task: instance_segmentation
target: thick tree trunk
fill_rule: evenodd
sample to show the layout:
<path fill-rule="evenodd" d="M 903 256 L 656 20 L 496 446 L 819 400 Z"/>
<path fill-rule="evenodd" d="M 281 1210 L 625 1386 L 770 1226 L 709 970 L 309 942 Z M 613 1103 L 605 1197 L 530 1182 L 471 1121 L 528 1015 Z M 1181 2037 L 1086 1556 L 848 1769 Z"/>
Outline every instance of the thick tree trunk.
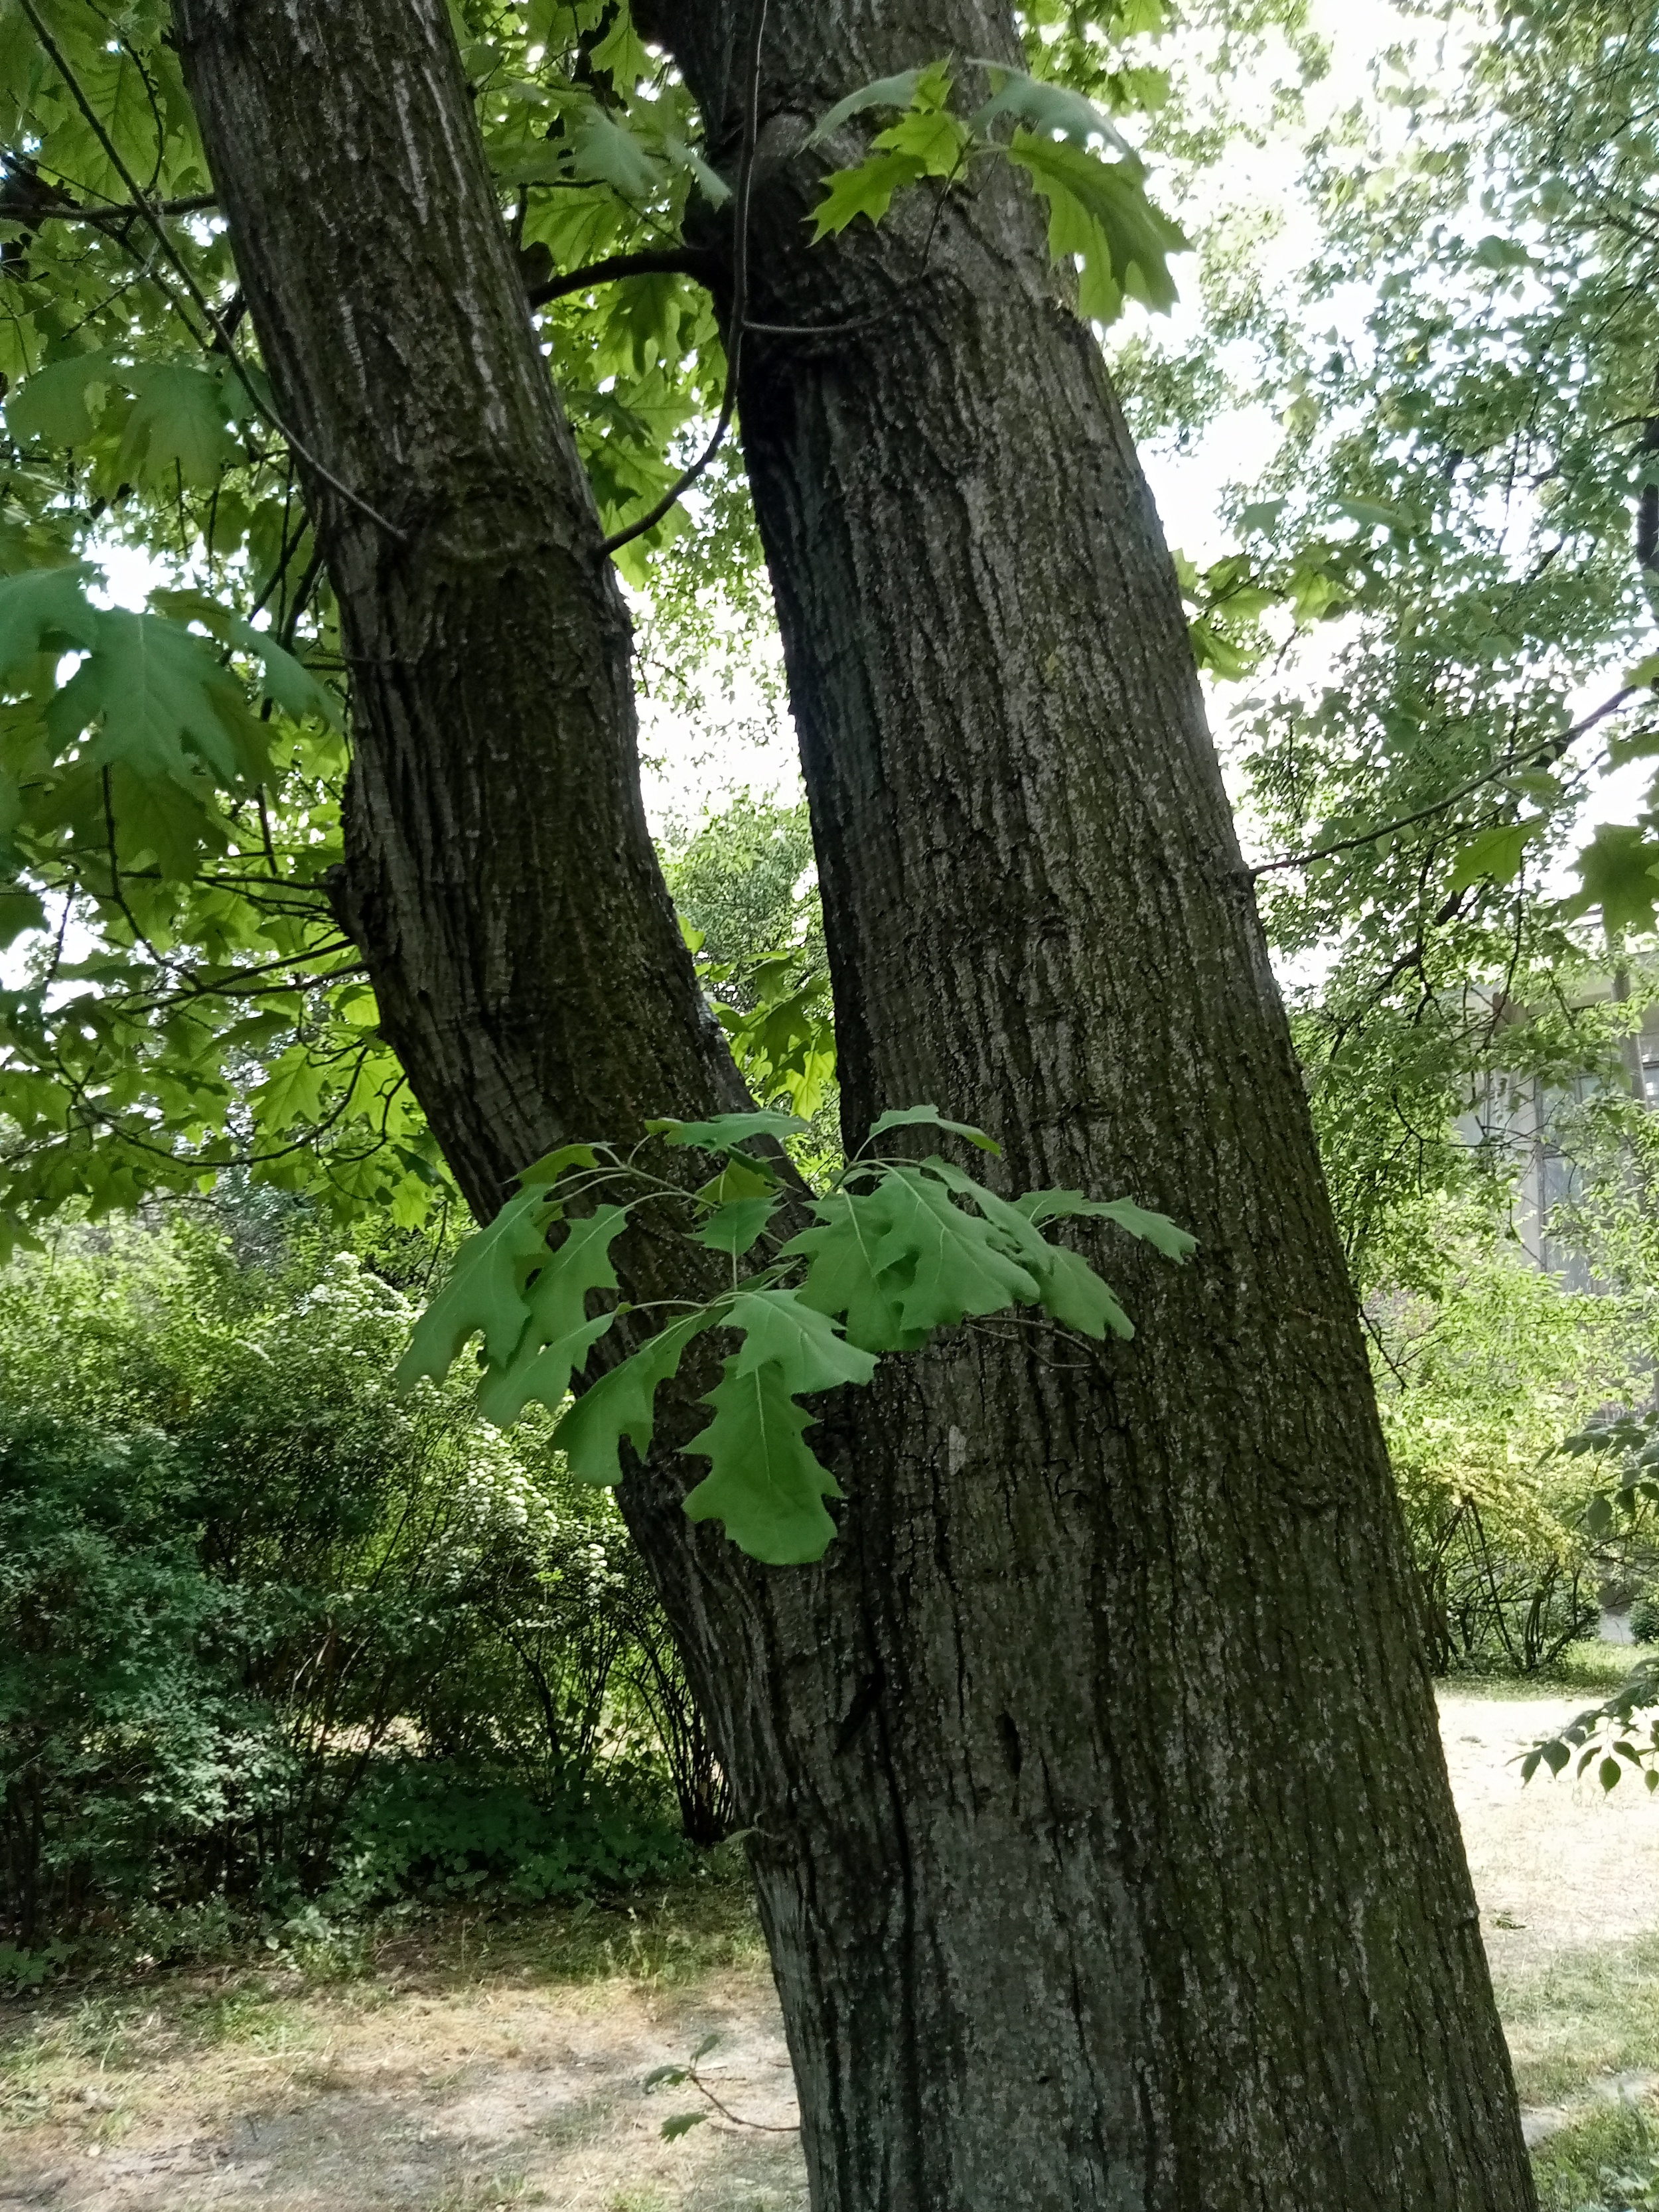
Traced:
<path fill-rule="evenodd" d="M 750 341 L 744 429 L 782 617 L 820 851 L 850 1119 L 927 1096 L 1000 1130 L 1013 1178 L 1135 1191 L 1189 1223 L 1204 1249 L 1182 1274 L 1107 1251 L 1142 1333 L 1079 1364 L 984 1333 L 884 1366 L 876 1391 L 829 1408 L 823 1435 L 851 1502 L 823 1569 L 757 1571 L 677 1512 L 678 1473 L 630 1485 L 626 1505 L 663 1586 L 750 1825 L 820 2211 L 1515 2212 L 1532 2202 L 1360 1344 L 1292 1062 L 1202 720 L 1169 562 L 1092 343 L 1057 299 L 1033 213 L 994 173 L 942 227 L 926 284 L 903 291 L 905 235 L 807 256 L 801 120 L 861 80 L 939 52 L 1012 54 L 1007 15 L 985 0 L 773 0 L 754 274 L 762 317 L 815 323 L 894 306 L 890 322 L 823 342 Z M 177 0 L 182 43 L 256 324 L 284 413 L 325 465 L 398 525 L 393 539 L 314 480 L 356 677 L 348 913 L 368 954 L 391 1036 L 476 1206 L 544 1144 L 732 1096 L 734 1079 L 701 1016 L 639 816 L 621 611 L 592 558 L 597 532 L 496 222 L 441 0 Z M 730 137 L 732 9 L 658 6 L 714 128 Z"/>
<path fill-rule="evenodd" d="M 1003 1136 L 1012 1182 L 1129 1191 L 1188 1224 L 1203 1249 L 1184 1274 L 1098 1253 L 1130 1285 L 1141 1334 L 1070 1372 L 980 1338 L 889 1374 L 880 1417 L 848 1437 L 848 1528 L 832 1574 L 856 1581 L 872 1659 L 838 1747 L 799 1741 L 793 1820 L 761 1850 L 764 1887 L 823 2205 L 1509 2208 L 1532 2202 L 1362 1346 L 1290 1045 L 1204 719 L 1171 565 L 1094 341 L 1063 305 L 1036 201 L 1012 171 L 993 167 L 944 219 L 917 284 L 933 203 L 922 195 L 887 236 L 811 251 L 801 222 L 825 162 L 799 151 L 809 120 L 856 85 L 945 53 L 1020 58 L 1008 9 L 988 0 L 821 0 L 773 9 L 763 58 L 763 182 L 750 249 L 751 315 L 782 325 L 854 324 L 823 339 L 748 338 L 743 436 L 777 597 L 817 842 L 850 1137 L 884 1107 L 932 1097 Z M 731 155 L 750 8 L 662 1 L 651 9 Z"/>
<path fill-rule="evenodd" d="M 705 1014 L 647 834 L 639 788 L 628 623 L 572 436 L 546 371 L 488 172 L 443 0 L 385 9 L 368 0 L 180 0 L 174 19 L 246 295 L 283 418 L 335 479 L 394 526 L 391 532 L 309 470 L 306 486 L 341 611 L 357 743 L 348 801 L 343 917 L 369 952 L 383 1022 L 475 1211 L 488 1218 L 520 1169 L 564 1137 L 636 1130 L 645 1115 L 747 1102 L 718 1029 Z"/>

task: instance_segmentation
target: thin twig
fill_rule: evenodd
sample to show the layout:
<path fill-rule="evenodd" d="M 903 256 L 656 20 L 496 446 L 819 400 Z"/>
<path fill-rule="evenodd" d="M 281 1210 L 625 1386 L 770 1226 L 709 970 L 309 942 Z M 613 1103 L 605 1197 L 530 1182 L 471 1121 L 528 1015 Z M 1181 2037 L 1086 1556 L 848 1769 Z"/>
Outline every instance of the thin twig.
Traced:
<path fill-rule="evenodd" d="M 106 766 L 100 771 L 111 880 L 111 897 L 133 932 L 136 941 L 142 945 L 161 972 L 166 973 L 166 963 L 139 924 L 122 889 L 112 802 L 111 769 Z"/>
<path fill-rule="evenodd" d="M 713 436 L 702 454 L 647 514 L 630 526 L 605 539 L 598 550 L 606 557 L 656 526 L 714 461 L 729 428 L 736 404 L 746 315 L 750 200 L 758 134 L 762 52 L 769 0 L 757 0 L 746 95 L 742 146 L 734 205 L 734 273 L 726 356 L 726 374 L 720 412 Z"/>
<path fill-rule="evenodd" d="M 74 100 L 167 257 L 184 283 L 195 305 L 204 317 L 258 412 L 324 481 L 394 538 L 407 543 L 407 534 L 337 477 L 308 450 L 270 406 L 241 361 L 222 323 L 173 242 L 163 221 L 140 187 L 40 15 L 33 0 L 19 0 L 19 4 Z"/>
<path fill-rule="evenodd" d="M 698 2072 L 696 2063 L 692 2061 L 684 2069 L 685 2080 L 703 2096 L 720 2115 L 733 2126 L 745 2130 L 770 2132 L 799 2133 L 799 2123 L 772 2124 L 757 2122 L 735 2113 L 712 2091 Z"/>
<path fill-rule="evenodd" d="M 750 321 L 744 325 L 749 333 L 768 337 L 799 338 L 848 336 L 886 320 L 902 307 L 909 293 L 921 285 L 927 276 L 933 248 L 950 193 L 970 150 L 965 145 L 942 183 L 915 274 L 902 282 L 896 296 L 881 307 L 862 316 L 827 324 L 791 325 Z"/>
<path fill-rule="evenodd" d="M 138 205 L 113 203 L 101 208 L 89 208 L 70 203 L 30 204 L 10 199 L 0 193 L 0 222 L 14 222 L 31 228 L 44 221 L 72 221 L 103 227 L 128 222 L 147 212 Z M 156 214 L 175 217 L 217 210 L 216 195 L 199 195 L 153 203 Z"/>
<path fill-rule="evenodd" d="M 1438 799 L 1389 823 L 1376 826 L 1351 837 L 1258 865 L 1247 872 L 1252 881 L 1271 872 L 1304 867 L 1317 860 L 1355 850 L 1443 811 L 1485 786 L 1515 773 L 1516 763 L 1512 760 L 1489 769 Z M 1627 685 L 1534 757 L 1559 759 L 1570 745 L 1611 714 L 1646 685 Z"/>

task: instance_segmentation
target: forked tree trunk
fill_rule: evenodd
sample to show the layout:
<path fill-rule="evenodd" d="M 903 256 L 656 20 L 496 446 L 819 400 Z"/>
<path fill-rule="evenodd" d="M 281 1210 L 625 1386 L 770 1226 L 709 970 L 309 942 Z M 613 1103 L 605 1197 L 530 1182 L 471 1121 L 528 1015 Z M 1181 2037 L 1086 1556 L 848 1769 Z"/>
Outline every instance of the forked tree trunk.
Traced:
<path fill-rule="evenodd" d="M 1162 1203 L 1203 1240 L 1185 1272 L 1102 1248 L 1141 1326 L 1133 1346 L 1058 1353 L 1024 1331 L 963 1333 L 826 1407 L 822 1445 L 850 1497 L 822 1569 L 757 1571 L 677 1513 L 678 1469 L 636 1479 L 626 1497 L 738 1789 L 794 2057 L 817 2212 L 1519 2212 L 1534 2201 L 1444 1768 L 1370 1387 L 1297 1074 L 1203 720 L 1171 569 L 1094 345 L 1060 303 L 1031 208 L 993 170 L 941 227 L 925 283 L 903 289 L 917 226 L 808 256 L 804 121 L 861 81 L 939 53 L 1013 55 L 1007 10 L 979 0 L 772 0 L 753 276 L 760 319 L 803 324 L 894 310 L 885 322 L 825 339 L 750 341 L 744 439 L 778 595 L 820 855 L 850 1123 L 926 1097 L 1000 1132 L 1012 1183 L 1061 1182 Z M 542 1145 L 732 1095 L 675 940 L 640 817 L 618 609 L 591 558 L 597 532 L 497 229 L 441 0 L 176 0 L 188 67 L 259 336 L 284 410 L 312 451 L 407 532 L 392 542 L 313 478 L 356 673 L 349 910 L 411 1079 L 476 1206 Z M 727 0 L 654 8 L 729 159 L 739 76 Z"/>

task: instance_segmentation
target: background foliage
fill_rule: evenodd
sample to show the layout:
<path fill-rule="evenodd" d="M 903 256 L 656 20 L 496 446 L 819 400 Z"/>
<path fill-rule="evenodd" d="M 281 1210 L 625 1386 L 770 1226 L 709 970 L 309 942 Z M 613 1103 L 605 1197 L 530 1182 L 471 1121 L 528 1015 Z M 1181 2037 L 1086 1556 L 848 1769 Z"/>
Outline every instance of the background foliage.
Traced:
<path fill-rule="evenodd" d="M 26 1945 L 120 1906 L 219 1904 L 278 1913 L 310 1897 L 354 1908 L 416 1892 L 547 1898 L 664 1870 L 721 1832 L 725 1796 L 660 1620 L 606 1496 L 571 1486 L 534 1419 L 510 1438 L 477 1420 L 464 1384 L 396 1395 L 389 1380 L 413 1312 L 405 1293 L 302 1224 L 258 1255 L 204 1226 L 65 1235 L 52 1255 L 19 1262 L 0 1278 L 0 1760 L 4 1917 Z"/>

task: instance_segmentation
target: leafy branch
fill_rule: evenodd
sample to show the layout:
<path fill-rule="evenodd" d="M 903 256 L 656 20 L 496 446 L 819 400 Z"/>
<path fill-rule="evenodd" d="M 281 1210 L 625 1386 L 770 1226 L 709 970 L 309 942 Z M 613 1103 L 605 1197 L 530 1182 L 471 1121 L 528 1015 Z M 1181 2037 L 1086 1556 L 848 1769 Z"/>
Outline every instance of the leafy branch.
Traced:
<path fill-rule="evenodd" d="M 660 2087 L 689 2085 L 705 2099 L 714 2112 L 732 2127 L 748 2130 L 794 2134 L 799 2132 L 799 2121 L 783 2124 L 757 2122 L 732 2112 L 709 2086 L 699 2070 L 701 2063 L 721 2040 L 717 2032 L 704 2038 L 683 2064 L 668 2064 L 654 2069 L 643 2078 L 641 2087 L 647 2095 Z M 675 2141 L 708 2119 L 708 2112 L 693 2111 L 673 2115 L 661 2125 L 660 2133 L 664 2140 Z"/>
<path fill-rule="evenodd" d="M 255 410 L 319 478 L 394 538 L 404 542 L 408 535 L 339 478 L 306 447 L 280 417 L 237 352 L 229 332 L 173 242 L 159 210 L 139 184 L 32 0 L 17 0 L 47 55 L 130 196 L 131 203 L 154 234 L 161 251 L 179 277 L 213 335 L 216 349 L 222 351 Z"/>
<path fill-rule="evenodd" d="M 684 1449 L 710 1467 L 683 1503 L 692 1521 L 719 1520 L 739 1549 L 769 1565 L 817 1561 L 837 1532 L 823 1502 L 843 1495 L 803 1438 L 814 1419 L 798 1400 L 845 1384 L 868 1384 L 883 1354 L 919 1350 L 943 1329 L 1025 1305 L 1097 1341 L 1134 1333 L 1112 1291 L 1081 1255 L 1042 1235 L 1043 1224 L 1065 1218 L 1103 1219 L 1181 1261 L 1195 1242 L 1170 1220 L 1126 1199 L 1104 1201 L 1058 1188 L 1006 1200 L 939 1155 L 917 1161 L 871 1151 L 890 1131 L 921 1127 L 944 1130 L 987 1154 L 1000 1149 L 985 1133 L 922 1106 L 886 1112 L 823 1195 L 809 1201 L 813 1224 L 782 1242 L 779 1228 L 799 1218 L 778 1158 L 750 1149 L 802 1133 L 805 1121 L 775 1111 L 730 1114 L 703 1121 L 651 1121 L 647 1134 L 719 1161 L 719 1172 L 689 1197 L 694 1226 L 682 1228 L 689 1194 L 609 1144 L 568 1144 L 522 1172 L 519 1194 L 459 1249 L 450 1279 L 421 1318 L 397 1374 L 400 1387 L 442 1379 L 471 1339 L 482 1335 L 480 1411 L 506 1426 L 534 1401 L 558 1413 L 574 1385 L 581 1390 L 553 1436 L 578 1480 L 606 1487 L 623 1480 L 622 1443 L 644 1460 L 653 1439 L 655 1397 L 696 1338 L 716 1331 L 739 1340 L 704 1400 L 714 1418 Z M 732 1286 L 712 1299 L 674 1301 L 638 1349 L 596 1380 L 583 1379 L 596 1345 L 632 1307 L 623 1302 L 590 1314 L 588 1295 L 618 1289 L 611 1249 L 638 1212 L 661 1209 L 653 1229 L 729 1259 Z"/>
<path fill-rule="evenodd" d="M 942 200 L 971 163 L 1003 159 L 1023 172 L 1048 210 L 1048 252 L 1056 264 L 1075 261 L 1079 270 L 1078 307 L 1084 318 L 1104 324 L 1116 319 L 1127 295 L 1152 308 L 1168 309 L 1177 297 L 1167 258 L 1189 247 L 1183 233 L 1146 198 L 1144 166 L 1109 116 L 1079 93 L 994 63 L 974 62 L 991 74 L 992 93 L 965 118 L 952 111 L 953 63 L 946 58 L 863 85 L 829 110 L 805 143 L 808 148 L 823 143 L 856 117 L 874 110 L 899 111 L 897 120 L 875 135 L 862 161 L 832 172 L 813 214 L 815 242 L 843 231 L 860 216 L 878 225 L 899 192 L 929 178 L 940 180 Z M 1117 156 L 1107 161 L 1091 149 L 1097 139 Z M 999 126 L 1014 124 L 1012 137 L 1002 137 Z"/>
<path fill-rule="evenodd" d="M 758 140 L 761 67 L 769 0 L 757 0 L 745 87 L 743 136 L 733 212 L 734 270 L 726 347 L 726 374 L 720 414 L 713 434 L 699 457 L 641 518 L 602 541 L 600 553 L 607 557 L 656 527 L 713 464 L 725 440 L 735 411 L 747 309 L 750 210 L 755 160 Z"/>
<path fill-rule="evenodd" d="M 1619 1689 L 1601 1705 L 1579 1713 L 1554 1735 L 1539 1740 L 1520 1758 L 1522 1781 L 1529 1781 L 1541 1763 L 1555 1777 L 1572 1763 L 1579 1778 L 1593 1765 L 1604 1792 L 1616 1787 L 1626 1767 L 1640 1772 L 1649 1793 L 1659 1790 L 1659 1658 L 1640 1663 Z"/>

